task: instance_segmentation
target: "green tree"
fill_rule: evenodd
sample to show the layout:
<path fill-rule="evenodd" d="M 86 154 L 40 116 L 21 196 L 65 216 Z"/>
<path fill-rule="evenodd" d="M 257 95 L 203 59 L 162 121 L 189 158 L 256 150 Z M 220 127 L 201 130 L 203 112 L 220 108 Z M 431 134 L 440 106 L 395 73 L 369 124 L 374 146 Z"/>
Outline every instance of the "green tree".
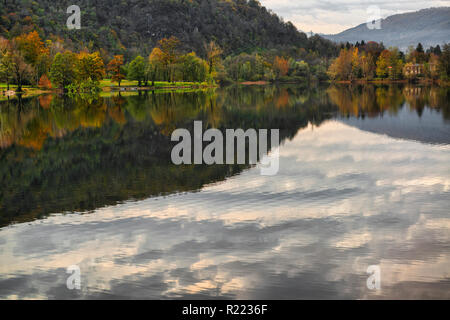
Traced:
<path fill-rule="evenodd" d="M 206 61 L 196 56 L 195 52 L 182 56 L 182 65 L 181 63 L 182 71 L 182 79 L 186 81 L 201 82 L 206 80 L 207 71 L 209 66 Z"/>
<path fill-rule="evenodd" d="M 418 53 L 424 53 L 424 51 L 423 47 L 421 43 L 418 43 L 416 50 Z"/>
<path fill-rule="evenodd" d="M 389 62 L 389 67 L 388 65 L 389 73 L 389 77 L 392 79 L 398 79 L 402 76 L 403 64 L 403 60 L 401 59 L 401 55 L 398 49 L 396 48 L 392 48 L 390 49 Z"/>
<path fill-rule="evenodd" d="M 129 80 L 134 80 L 138 81 L 138 86 L 140 87 L 142 83 L 146 79 L 147 75 L 147 66 L 146 62 L 144 58 L 140 56 L 138 56 L 132 61 L 131 61 L 128 67 L 128 73 L 127 75 Z"/>
<path fill-rule="evenodd" d="M 11 50 L 10 44 L 8 40 L 3 38 L 0 38 L 0 81 L 5 81 L 7 85 L 7 89 L 9 92 L 11 77 L 12 79 L 13 70 L 13 66 Z"/>
<path fill-rule="evenodd" d="M 69 85 L 75 82 L 76 78 L 76 66 L 75 64 L 76 60 L 76 56 L 73 52 L 67 51 L 63 53 L 57 53 L 54 58 L 53 62 L 51 66 L 49 75 L 53 85 L 60 88 L 64 88 Z"/>
<path fill-rule="evenodd" d="M 310 70 L 308 63 L 302 60 L 303 61 L 296 61 L 294 64 L 294 69 L 292 75 L 298 77 L 305 78 L 305 79 L 309 78 Z"/>

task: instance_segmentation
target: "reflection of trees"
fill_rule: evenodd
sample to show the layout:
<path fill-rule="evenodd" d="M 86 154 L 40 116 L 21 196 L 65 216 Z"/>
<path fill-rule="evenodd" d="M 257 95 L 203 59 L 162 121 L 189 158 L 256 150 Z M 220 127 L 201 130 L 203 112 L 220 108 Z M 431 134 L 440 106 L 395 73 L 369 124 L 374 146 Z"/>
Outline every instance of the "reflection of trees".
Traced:
<path fill-rule="evenodd" d="M 40 149 L 48 134 L 52 134 L 52 128 L 49 122 L 48 112 L 40 108 L 38 104 L 36 107 L 36 100 L 24 100 L 20 99 L 17 101 L 11 101 L 5 104 L 2 104 L 0 111 L 0 119 L 1 123 L 0 130 L 0 143 L 3 148 L 8 147 L 14 143 L 35 149 Z"/>
<path fill-rule="evenodd" d="M 61 137 L 68 131 L 72 131 L 80 127 L 100 127 L 105 120 L 106 108 L 103 99 L 97 99 L 92 101 L 88 101 L 81 99 L 72 99 L 53 96 L 49 97 L 43 96 L 38 98 L 22 100 L 22 103 L 10 103 L 5 109 L 2 105 L 0 112 L 0 116 L 2 127 L 0 134 L 0 140 L 3 148 L 9 146 L 14 143 L 26 146 L 37 150 L 41 149 L 45 141 L 49 137 Z"/>
<path fill-rule="evenodd" d="M 270 115 L 275 112 L 280 119 L 284 113 L 291 114 L 298 105 L 314 103 L 313 95 L 322 90 L 311 91 L 299 88 L 266 86 L 256 87 L 240 87 L 234 86 L 223 89 L 180 93 L 175 92 L 165 93 L 146 93 L 129 97 L 117 96 L 105 99 L 97 97 L 71 98 L 48 95 L 32 99 L 13 100 L 3 103 L 0 112 L 0 147 L 5 148 L 16 143 L 37 150 L 41 149 L 47 138 L 61 137 L 81 127 L 90 128 L 98 128 L 111 121 L 123 125 L 128 121 L 136 121 L 141 122 L 150 120 L 157 125 L 157 130 L 166 136 L 188 119 L 202 118 L 208 127 L 224 127 L 224 119 L 232 113 L 237 114 L 237 109 L 241 114 L 250 109 L 253 116 L 259 113 Z M 356 86 L 336 85 L 327 89 L 328 98 L 339 108 L 340 114 L 345 116 L 372 117 L 381 115 L 385 112 L 395 114 L 402 108 L 405 100 L 411 110 L 415 110 L 420 116 L 426 106 L 442 112 L 445 119 L 450 119 L 449 90 L 441 87 L 387 86 Z"/>
<path fill-rule="evenodd" d="M 345 85 L 335 85 L 328 88 L 327 92 L 332 102 L 338 106 L 340 114 L 344 116 L 350 116 L 363 117 L 365 116 L 374 117 L 382 115 L 386 112 L 393 114 L 397 114 L 407 101 L 410 110 L 416 111 L 419 116 L 423 113 L 424 108 L 429 107 L 438 110 L 442 110 L 444 119 L 449 119 L 449 88 L 425 86 L 422 87 L 394 85 L 384 86 L 362 85 L 351 86 Z"/>
<path fill-rule="evenodd" d="M 202 120 L 205 128 L 214 127 L 223 130 L 227 128 L 279 128 L 281 140 L 292 138 L 298 130 L 310 122 L 316 125 L 335 114 L 336 105 L 344 116 L 376 116 L 385 112 L 397 112 L 406 101 L 414 111 L 424 105 L 443 112 L 444 118 L 449 119 L 449 90 L 445 88 L 423 87 L 419 90 L 396 86 L 333 86 L 326 90 L 268 86 L 248 87 L 233 86 L 209 91 L 157 93 L 149 92 L 138 95 L 106 98 L 93 97 L 89 99 L 60 97 L 28 99 L 0 103 L 0 176 L 4 187 L 0 189 L 0 226 L 16 219 L 26 220 L 54 212 L 88 210 L 132 198 L 139 199 L 154 195 L 199 189 L 206 183 L 221 180 L 230 175 L 236 174 L 249 166 L 175 166 L 171 164 L 170 151 L 173 144 L 170 140 L 170 134 L 174 128 L 192 129 L 193 119 Z"/>
<path fill-rule="evenodd" d="M 0 109 L 1 125 L 0 175 L 3 187 L 0 191 L 0 226 L 15 220 L 24 221 L 55 212 L 89 210 L 128 199 L 140 199 L 154 195 L 199 189 L 204 185 L 238 173 L 249 165 L 176 166 L 171 163 L 170 152 L 173 144 L 170 140 L 170 133 L 173 127 L 192 129 L 193 119 L 202 120 L 206 127 L 229 128 L 280 128 L 280 139 L 292 138 L 300 127 L 306 126 L 310 121 L 320 125 L 322 120 L 330 117 L 332 107 L 323 91 L 285 88 L 289 97 L 285 106 L 278 110 L 276 103 L 280 94 L 285 94 L 280 88 L 266 87 L 250 88 L 246 87 L 184 93 L 150 93 L 127 97 L 80 99 L 54 96 L 46 109 L 35 104 L 39 99 L 27 99 L 19 109 L 17 105 L 4 106 Z"/>
<path fill-rule="evenodd" d="M 415 110 L 420 117 L 425 107 L 429 107 L 438 111 L 442 110 L 442 112 L 444 119 L 450 119 L 450 90 L 445 87 L 437 87 L 424 86 L 420 87 L 414 86 L 406 86 L 403 91 L 406 100 L 411 110 Z"/>
<path fill-rule="evenodd" d="M 152 93 L 148 100 L 148 104 L 144 105 L 150 106 L 149 111 L 152 119 L 155 124 L 159 126 L 160 132 L 166 136 L 170 136 L 173 131 L 177 128 L 179 124 L 188 119 L 194 119 L 206 102 L 205 92 L 201 91 L 197 93 L 193 92 L 182 94 L 172 92 L 170 93 Z"/>
<path fill-rule="evenodd" d="M 49 94 L 50 95 L 42 95 L 38 97 L 40 106 L 44 109 L 49 109 L 54 96 Z"/>
<path fill-rule="evenodd" d="M 387 111 L 395 115 L 403 105 L 404 99 L 400 88 L 396 86 L 384 86 L 376 87 L 371 85 L 367 86 L 360 85 L 354 86 L 339 85 L 330 87 L 327 91 L 330 98 L 338 107 L 341 115 L 348 116 L 365 117 L 363 116 L 375 117 L 381 115 Z"/>

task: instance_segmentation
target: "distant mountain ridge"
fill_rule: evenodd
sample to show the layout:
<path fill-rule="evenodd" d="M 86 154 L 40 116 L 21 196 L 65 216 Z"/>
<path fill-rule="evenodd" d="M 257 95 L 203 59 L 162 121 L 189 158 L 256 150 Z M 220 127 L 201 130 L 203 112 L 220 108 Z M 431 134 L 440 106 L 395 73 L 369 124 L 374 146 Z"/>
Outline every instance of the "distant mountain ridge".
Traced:
<path fill-rule="evenodd" d="M 419 11 L 393 15 L 381 20 L 381 29 L 369 29 L 365 23 L 344 31 L 335 35 L 322 35 L 323 37 L 336 42 L 346 42 L 355 43 L 362 40 L 366 42 L 370 41 L 383 42 L 386 47 L 395 46 L 404 51 L 410 45 L 416 46 L 420 42 L 425 48 L 439 44 L 450 43 L 450 7 L 439 7 L 434 8 L 424 9 Z"/>

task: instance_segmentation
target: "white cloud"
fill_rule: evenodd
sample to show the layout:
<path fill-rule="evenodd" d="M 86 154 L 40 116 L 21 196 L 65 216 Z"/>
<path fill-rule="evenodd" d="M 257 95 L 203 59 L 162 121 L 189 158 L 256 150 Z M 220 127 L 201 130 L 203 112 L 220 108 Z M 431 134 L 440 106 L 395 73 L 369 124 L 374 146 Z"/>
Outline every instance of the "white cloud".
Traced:
<path fill-rule="evenodd" d="M 366 10 L 370 6 L 379 6 L 382 18 L 395 14 L 418 10 L 433 7 L 450 6 L 450 0 L 429 0 L 425 1 L 411 0 L 399 0 L 395 1 L 379 0 L 299 0 L 295 1 L 287 0 L 259 0 L 262 4 L 284 18 L 287 21 L 291 21 L 301 30 L 307 32 L 311 31 L 318 33 L 334 34 L 366 22 L 369 17 Z"/>

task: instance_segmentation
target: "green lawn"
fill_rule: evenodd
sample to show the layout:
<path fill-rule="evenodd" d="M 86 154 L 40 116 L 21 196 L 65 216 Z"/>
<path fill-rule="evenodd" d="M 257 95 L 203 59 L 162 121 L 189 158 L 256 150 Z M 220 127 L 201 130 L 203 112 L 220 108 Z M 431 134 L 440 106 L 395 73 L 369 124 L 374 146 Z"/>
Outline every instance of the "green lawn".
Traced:
<path fill-rule="evenodd" d="M 155 87 L 168 87 L 185 86 L 200 85 L 203 83 L 189 82 L 180 82 L 170 83 L 166 81 L 155 81 Z M 100 85 L 102 88 L 107 87 L 118 87 L 118 86 L 117 82 L 113 82 L 109 79 L 105 79 L 100 81 Z M 138 81 L 124 80 L 121 83 L 121 87 L 137 87 L 138 85 Z M 149 81 L 148 85 L 151 86 L 151 81 Z"/>
<path fill-rule="evenodd" d="M 5 89 L 7 88 L 7 84 L 5 83 L 0 83 L 0 88 L 3 88 L 1 89 L 5 88 Z M 14 89 L 17 88 L 17 85 L 10 84 L 10 89 Z M 27 85 L 22 85 L 22 88 L 31 88 L 31 86 Z"/>
<path fill-rule="evenodd" d="M 166 81 L 155 81 L 155 87 L 170 87 L 193 86 L 198 86 L 205 85 L 205 83 L 195 82 L 180 82 L 170 83 Z M 117 82 L 113 82 L 109 79 L 105 79 L 100 81 L 101 88 L 110 87 L 118 87 Z M 124 80 L 121 83 L 121 87 L 138 87 L 138 81 Z M 6 83 L 0 83 L 0 90 L 1 90 L 7 87 Z M 17 88 L 17 85 L 10 84 L 10 89 L 14 89 Z M 22 88 L 33 88 L 33 86 L 27 85 L 23 85 Z M 148 86 L 151 86 L 152 82 L 148 82 Z"/>

